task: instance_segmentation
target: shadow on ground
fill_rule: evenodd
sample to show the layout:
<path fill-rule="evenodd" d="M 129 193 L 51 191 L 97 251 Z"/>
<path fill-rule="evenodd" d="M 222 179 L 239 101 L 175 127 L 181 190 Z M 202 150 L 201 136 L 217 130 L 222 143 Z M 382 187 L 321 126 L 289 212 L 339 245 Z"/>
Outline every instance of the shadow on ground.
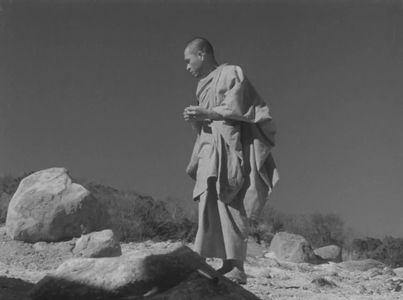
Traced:
<path fill-rule="evenodd" d="M 28 299 L 27 296 L 28 293 L 34 285 L 33 283 L 27 282 L 20 279 L 10 278 L 2 276 L 0 276 L 0 300 L 24 300 Z"/>

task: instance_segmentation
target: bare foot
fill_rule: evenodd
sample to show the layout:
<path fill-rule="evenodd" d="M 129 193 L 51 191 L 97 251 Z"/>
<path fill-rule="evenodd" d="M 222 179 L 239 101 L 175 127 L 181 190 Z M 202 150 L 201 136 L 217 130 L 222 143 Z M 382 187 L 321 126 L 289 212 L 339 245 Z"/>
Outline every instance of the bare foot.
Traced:
<path fill-rule="evenodd" d="M 246 284 L 247 280 L 247 277 L 245 272 L 236 267 L 234 267 L 230 272 L 226 273 L 225 277 L 226 277 L 232 281 L 239 284 Z"/>

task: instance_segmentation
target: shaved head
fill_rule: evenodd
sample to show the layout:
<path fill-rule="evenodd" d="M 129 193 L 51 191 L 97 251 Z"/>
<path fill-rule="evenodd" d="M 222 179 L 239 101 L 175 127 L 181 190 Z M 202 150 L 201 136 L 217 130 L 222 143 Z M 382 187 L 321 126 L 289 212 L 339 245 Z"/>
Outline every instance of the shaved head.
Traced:
<path fill-rule="evenodd" d="M 187 43 L 186 49 L 188 49 L 192 51 L 194 53 L 198 51 L 202 51 L 207 54 L 213 56 L 214 56 L 214 50 L 211 44 L 207 39 L 201 37 L 198 37 L 194 38 Z"/>
<path fill-rule="evenodd" d="M 209 74 L 213 70 L 218 66 L 218 64 L 214 56 L 214 51 L 212 46 L 210 42 L 204 38 L 198 37 L 189 41 L 186 45 L 184 52 L 184 59 L 186 66 L 186 70 L 190 72 L 194 77 L 198 78 L 202 78 Z"/>

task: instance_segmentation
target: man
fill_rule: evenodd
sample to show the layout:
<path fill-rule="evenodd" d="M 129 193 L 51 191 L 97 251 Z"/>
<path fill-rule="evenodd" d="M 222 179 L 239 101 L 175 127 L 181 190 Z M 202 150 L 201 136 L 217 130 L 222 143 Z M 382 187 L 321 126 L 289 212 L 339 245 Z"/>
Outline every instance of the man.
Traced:
<path fill-rule="evenodd" d="M 196 181 L 192 197 L 199 202 L 199 210 L 198 229 L 195 241 L 195 251 L 205 257 L 214 257 L 223 259 L 223 265 L 218 271 L 238 283 L 246 284 L 246 275 L 244 270 L 248 233 L 248 225 L 256 221 L 278 177 L 271 150 L 274 145 L 275 128 L 267 105 L 259 96 L 239 66 L 218 64 L 215 58 L 213 47 L 205 38 L 195 38 L 187 44 L 184 53 L 186 70 L 199 80 L 196 93 L 199 105 L 187 107 L 184 111 L 184 119 L 192 124 L 198 133 L 191 160 L 187 168 L 188 174 Z"/>

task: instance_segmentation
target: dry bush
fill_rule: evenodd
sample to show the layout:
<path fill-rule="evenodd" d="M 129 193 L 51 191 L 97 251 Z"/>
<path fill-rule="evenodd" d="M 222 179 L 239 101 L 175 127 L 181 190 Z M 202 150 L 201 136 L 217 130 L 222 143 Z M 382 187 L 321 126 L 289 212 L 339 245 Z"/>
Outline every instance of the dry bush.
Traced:
<path fill-rule="evenodd" d="M 91 193 L 103 206 L 106 213 L 105 228 L 110 228 L 115 231 L 121 240 L 126 241 L 140 241 L 148 239 L 155 239 L 159 240 L 174 239 L 191 240 L 194 235 L 196 224 L 189 220 L 184 214 L 179 212 L 180 208 L 176 209 L 175 213 L 167 209 L 167 205 L 163 201 L 157 200 L 147 196 L 143 196 L 133 191 L 122 191 L 106 186 L 92 183 L 83 184 Z"/>
<path fill-rule="evenodd" d="M 4 192 L 5 193 L 0 193 L 0 224 L 5 223 L 7 215 L 8 206 L 12 196 Z"/>
<path fill-rule="evenodd" d="M 365 259 L 371 258 L 382 262 L 391 267 L 399 267 L 403 266 L 403 238 L 396 238 L 387 236 L 382 239 L 384 240 L 369 237 L 361 238 L 357 238 L 353 240 L 346 246 L 346 250 L 347 254 L 346 259 L 356 260 Z"/>
<path fill-rule="evenodd" d="M 382 250 L 386 252 L 386 256 L 384 262 L 386 264 L 390 266 L 395 268 L 399 267 L 403 267 L 403 238 L 396 238 L 388 236 L 386 236 L 383 240 L 383 244 L 384 250 Z"/>
<path fill-rule="evenodd" d="M 289 230 L 295 233 L 300 234 L 306 238 L 311 244 L 315 248 L 330 245 L 337 245 L 342 246 L 344 243 L 345 234 L 344 223 L 340 216 L 332 213 L 327 214 L 315 213 L 307 215 L 300 215 L 295 219 L 299 220 L 299 221 L 296 227 L 294 223 L 292 223 L 286 226 Z"/>
<path fill-rule="evenodd" d="M 311 244 L 315 248 L 333 244 L 341 246 L 343 245 L 348 234 L 341 217 L 335 214 L 323 214 L 319 213 L 307 214 L 287 214 L 277 210 L 270 206 L 266 206 L 260 219 L 261 224 L 266 224 L 266 232 L 261 233 L 269 236 L 278 232 L 284 231 L 301 235 L 307 239 Z"/>

